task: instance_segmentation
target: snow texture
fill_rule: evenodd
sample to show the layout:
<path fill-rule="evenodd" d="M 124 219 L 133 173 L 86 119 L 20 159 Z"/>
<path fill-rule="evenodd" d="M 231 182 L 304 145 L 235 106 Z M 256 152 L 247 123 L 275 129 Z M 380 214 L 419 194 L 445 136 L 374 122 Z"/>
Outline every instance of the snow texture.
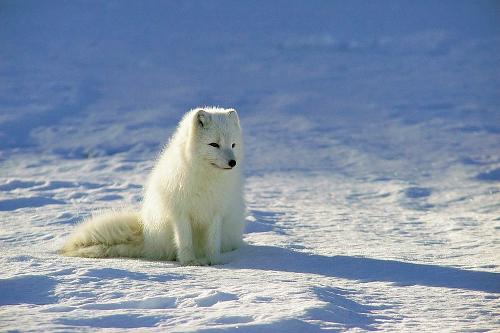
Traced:
<path fill-rule="evenodd" d="M 0 296 L 0 331 L 131 331 L 237 331 L 250 332 L 383 331 L 412 332 L 465 331 L 499 331 L 500 254 L 500 7 L 496 1 L 180 1 L 10 1 L 0 2 Z M 60 257 L 56 252 L 75 225 L 94 211 L 140 204 L 142 187 L 158 153 L 185 111 L 204 104 L 235 108 L 239 111 L 247 148 L 245 193 L 249 209 L 244 248 L 225 255 L 226 264 L 212 267 L 181 267 L 175 263 L 125 259 L 98 260 Z"/>

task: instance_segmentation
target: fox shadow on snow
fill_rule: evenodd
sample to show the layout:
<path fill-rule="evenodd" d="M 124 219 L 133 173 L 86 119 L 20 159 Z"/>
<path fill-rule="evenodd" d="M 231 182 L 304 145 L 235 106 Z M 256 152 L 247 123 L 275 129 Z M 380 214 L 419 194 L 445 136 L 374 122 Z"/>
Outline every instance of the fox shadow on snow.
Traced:
<path fill-rule="evenodd" d="M 495 273 L 469 270 L 429 264 L 418 264 L 399 261 L 347 256 L 326 256 L 303 253 L 279 247 L 248 245 L 241 249 L 241 256 L 226 267 L 231 268 L 245 268 L 265 270 L 316 274 L 330 277 L 334 277 L 367 282 L 387 282 L 402 286 L 418 285 L 422 286 L 452 288 L 493 293 L 500 293 L 500 273 Z"/>
<path fill-rule="evenodd" d="M 500 274 L 487 272 L 468 270 L 436 265 L 411 263 L 399 261 L 347 256 L 328 256 L 309 254 L 278 247 L 269 246 L 247 245 L 236 252 L 231 263 L 220 267 L 224 269 L 254 269 L 268 271 L 276 271 L 312 274 L 366 282 L 384 282 L 393 283 L 399 286 L 420 286 L 452 288 L 492 293 L 500 293 Z M 325 306 L 308 309 L 302 318 L 286 320 L 268 325 L 251 325 L 245 328 L 248 332 L 258 332 L 283 326 L 283 332 L 292 331 L 307 331 L 312 332 L 321 331 L 321 327 L 316 326 L 315 322 L 322 322 L 325 327 L 342 330 L 353 328 L 358 328 L 368 331 L 376 330 L 376 326 L 380 321 L 397 320 L 375 312 L 392 306 L 388 305 L 366 305 L 351 299 L 350 295 L 353 291 L 332 287 L 322 287 L 316 286 L 312 290 L 320 300 L 326 302 Z"/>

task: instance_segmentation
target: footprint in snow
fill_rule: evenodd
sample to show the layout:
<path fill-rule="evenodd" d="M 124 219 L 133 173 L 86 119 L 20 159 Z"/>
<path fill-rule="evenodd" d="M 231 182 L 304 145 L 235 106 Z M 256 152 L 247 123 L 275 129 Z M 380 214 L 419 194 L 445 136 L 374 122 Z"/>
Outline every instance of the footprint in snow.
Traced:
<path fill-rule="evenodd" d="M 198 307 L 210 307 L 218 303 L 223 302 L 236 300 L 239 298 L 234 294 L 229 293 L 214 291 L 210 291 L 200 296 L 195 298 L 194 301 Z"/>

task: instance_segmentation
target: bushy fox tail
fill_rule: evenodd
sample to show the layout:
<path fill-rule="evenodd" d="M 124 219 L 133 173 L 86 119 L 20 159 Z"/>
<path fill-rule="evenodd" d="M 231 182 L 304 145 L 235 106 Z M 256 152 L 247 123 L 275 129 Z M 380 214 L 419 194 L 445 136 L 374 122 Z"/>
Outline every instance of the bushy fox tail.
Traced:
<path fill-rule="evenodd" d="M 61 254 L 67 256 L 72 256 L 96 258 L 111 257 L 137 257 L 141 256 L 143 248 L 143 230 L 138 213 L 127 211 L 111 211 L 94 216 L 85 221 L 75 229 L 59 252 Z"/>

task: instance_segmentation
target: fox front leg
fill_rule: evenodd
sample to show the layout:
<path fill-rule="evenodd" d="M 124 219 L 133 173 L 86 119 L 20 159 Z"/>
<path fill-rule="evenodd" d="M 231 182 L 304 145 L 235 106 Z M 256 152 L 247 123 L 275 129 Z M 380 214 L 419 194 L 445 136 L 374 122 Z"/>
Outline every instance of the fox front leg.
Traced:
<path fill-rule="evenodd" d="M 195 256 L 195 253 L 193 247 L 193 242 L 192 229 L 191 224 L 188 218 L 182 216 L 178 216 L 178 217 L 174 219 L 173 223 L 177 253 L 177 259 L 181 265 L 185 266 L 194 265 L 200 265 Z"/>
<path fill-rule="evenodd" d="M 221 263 L 220 254 L 221 256 L 221 235 L 222 219 L 217 216 L 207 228 L 206 236 L 205 251 L 209 266 L 210 265 L 215 265 Z"/>

